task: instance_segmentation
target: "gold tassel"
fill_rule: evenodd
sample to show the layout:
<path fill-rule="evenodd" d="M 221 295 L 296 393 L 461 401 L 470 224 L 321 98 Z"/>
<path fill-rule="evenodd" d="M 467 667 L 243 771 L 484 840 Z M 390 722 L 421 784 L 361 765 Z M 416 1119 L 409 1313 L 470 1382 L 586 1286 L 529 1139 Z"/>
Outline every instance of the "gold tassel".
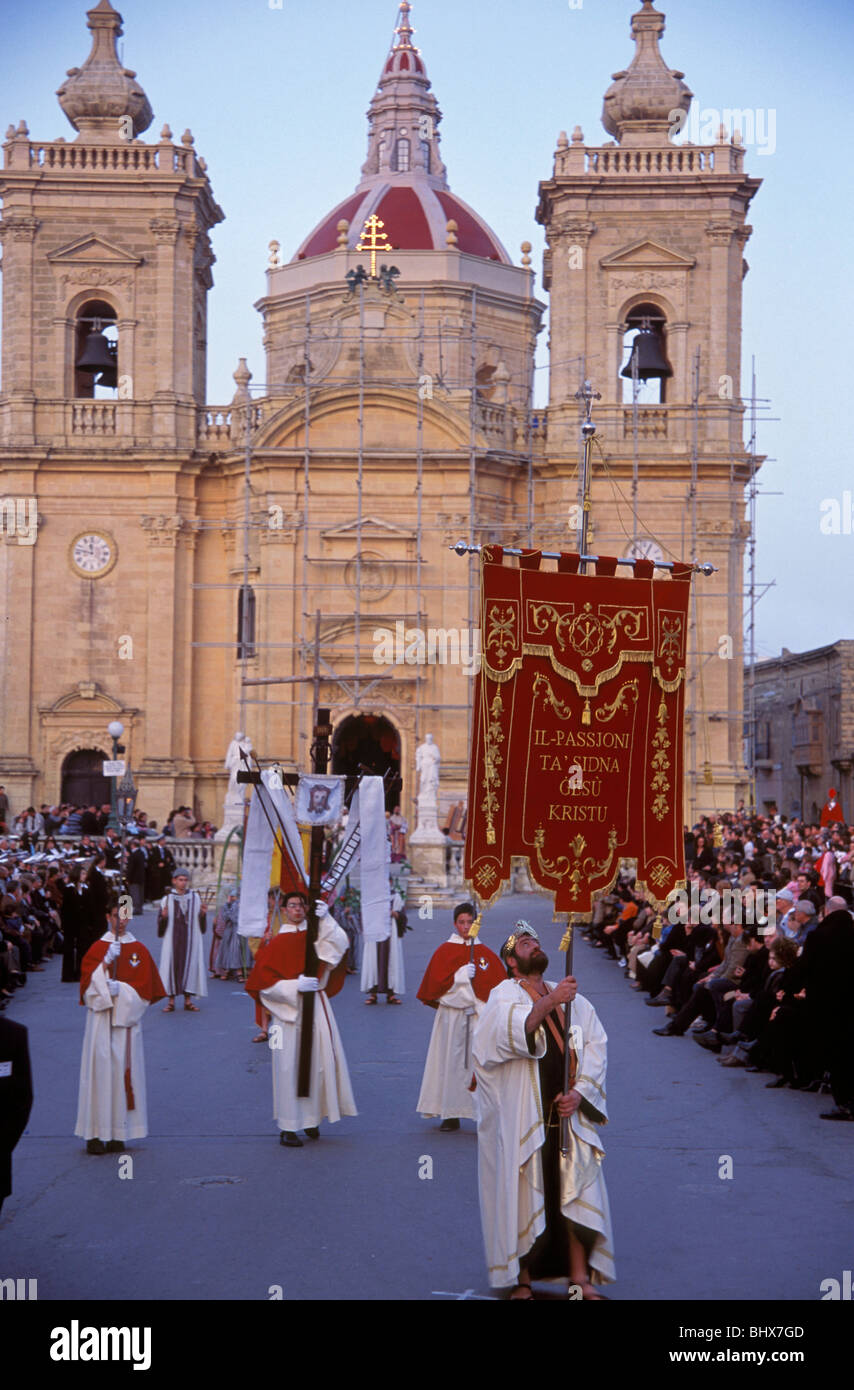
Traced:
<path fill-rule="evenodd" d="M 591 723 L 591 719 L 590 702 L 588 698 L 585 702 L 585 706 L 582 715 L 581 724 L 589 726 Z"/>
<path fill-rule="evenodd" d="M 487 826 L 486 839 L 487 844 L 495 844 L 496 840 L 496 834 L 494 828 L 491 826 Z"/>
<path fill-rule="evenodd" d="M 572 939 L 573 930 L 571 926 L 568 926 L 559 946 L 559 950 L 565 953 L 569 949 Z"/>

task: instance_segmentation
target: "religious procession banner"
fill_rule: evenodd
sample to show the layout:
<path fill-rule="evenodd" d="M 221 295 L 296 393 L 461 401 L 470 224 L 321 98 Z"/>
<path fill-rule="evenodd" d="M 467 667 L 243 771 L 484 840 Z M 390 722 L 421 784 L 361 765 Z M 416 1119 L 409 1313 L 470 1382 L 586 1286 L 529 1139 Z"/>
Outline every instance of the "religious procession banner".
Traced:
<path fill-rule="evenodd" d="M 517 563 L 498 546 L 484 546 L 481 555 L 481 668 L 476 681 L 469 783 L 469 821 L 465 852 L 465 875 L 484 904 L 492 901 L 509 878 L 511 856 L 526 857 L 533 881 L 554 894 L 555 912 L 587 916 L 595 900 L 612 887 L 623 858 L 636 859 L 638 884 L 661 907 L 669 892 L 684 882 L 682 806 L 684 692 L 691 565 L 675 564 L 670 579 L 653 579 L 653 562 L 638 560 L 631 578 L 616 577 L 616 558 L 599 557 L 595 574 L 578 574 L 579 555 L 562 554 L 555 568 L 542 568 L 540 551 L 524 551 Z"/>

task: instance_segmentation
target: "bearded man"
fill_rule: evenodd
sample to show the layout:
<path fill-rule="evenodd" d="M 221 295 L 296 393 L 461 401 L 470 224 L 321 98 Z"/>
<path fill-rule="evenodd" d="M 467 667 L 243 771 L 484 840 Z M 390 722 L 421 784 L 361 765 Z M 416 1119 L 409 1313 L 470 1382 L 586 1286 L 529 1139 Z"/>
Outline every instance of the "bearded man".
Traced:
<path fill-rule="evenodd" d="M 593 1285 L 615 1279 L 609 1206 L 601 1169 L 604 1153 L 597 1127 L 607 1123 L 605 1084 L 607 1038 L 592 1004 L 577 992 L 577 981 L 570 975 L 556 984 L 544 978 L 549 963 L 532 926 L 520 920 L 500 951 L 509 977 L 491 991 L 475 1027 L 473 1048 L 478 1100 L 478 1162 L 480 1205 L 490 1285 L 512 1288 L 510 1298 L 533 1299 L 531 1279 L 569 1278 L 569 1297 L 586 1301 L 604 1298 Z M 572 1004 L 570 1084 L 564 1092 L 564 1005 Z M 561 1153 L 561 1119 L 569 1118 L 569 1153 Z"/>

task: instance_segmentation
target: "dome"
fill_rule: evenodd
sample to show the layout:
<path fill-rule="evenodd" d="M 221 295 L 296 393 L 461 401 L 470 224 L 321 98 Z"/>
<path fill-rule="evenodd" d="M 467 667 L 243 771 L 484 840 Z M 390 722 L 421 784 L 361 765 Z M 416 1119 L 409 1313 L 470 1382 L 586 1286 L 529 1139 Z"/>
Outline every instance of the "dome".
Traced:
<path fill-rule="evenodd" d="M 453 246 L 459 251 L 509 265 L 513 262 L 489 225 L 465 202 L 450 191 L 440 151 L 439 126 L 442 118 L 421 54 L 413 42 L 413 30 L 410 23 L 411 3 L 400 3 L 394 39 L 368 111 L 368 154 L 356 192 L 335 206 L 303 241 L 293 260 L 302 260 L 334 251 L 339 246 L 339 222 L 348 222 L 347 246 L 355 251 L 366 220 L 374 214 L 381 220 L 391 250 L 444 251 L 448 245 L 448 221 L 455 222 Z"/>
<path fill-rule="evenodd" d="M 389 245 L 396 250 L 441 250 L 446 248 L 448 235 L 447 223 L 450 219 L 457 224 L 456 245 L 457 250 L 510 265 L 510 258 L 496 235 L 469 205 L 446 189 L 434 189 L 417 175 L 359 190 L 334 208 L 309 235 L 298 250 L 295 259 L 303 259 L 335 250 L 338 243 L 338 222 L 345 219 L 349 224 L 348 247 L 355 249 L 366 220 L 374 213 L 382 220 Z"/>

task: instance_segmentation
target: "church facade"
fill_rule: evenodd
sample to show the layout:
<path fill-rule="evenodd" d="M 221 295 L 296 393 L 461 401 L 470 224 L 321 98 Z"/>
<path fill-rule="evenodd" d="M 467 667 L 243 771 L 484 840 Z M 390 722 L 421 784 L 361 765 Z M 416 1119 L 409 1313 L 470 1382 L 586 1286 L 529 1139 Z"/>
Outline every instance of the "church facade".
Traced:
<path fill-rule="evenodd" d="M 415 747 L 431 732 L 442 753 L 440 818 L 465 796 L 471 698 L 477 659 L 477 563 L 450 550 L 457 540 L 575 549 L 579 502 L 578 389 L 587 377 L 599 393 L 590 544 L 596 553 L 710 560 L 718 574 L 696 580 L 686 814 L 731 807 L 747 786 L 741 746 L 744 495 L 750 464 L 742 439 L 740 320 L 747 208 L 759 182 L 744 174 L 744 149 L 724 136 L 709 148 L 672 144 L 669 119 L 692 95 L 659 54 L 664 19 L 647 0 L 631 21 L 636 57 L 606 95 L 603 124 L 616 139 L 598 148 L 562 135 L 536 211 L 548 239 L 543 283 L 551 298 L 549 409 L 533 411 L 533 356 L 544 319 L 526 242 L 516 265 L 486 221 L 451 189 L 441 154 L 441 116 L 404 2 L 368 114 L 368 152 L 356 190 L 326 215 L 287 262 L 273 242 L 260 311 L 266 360 L 259 386 L 241 360 L 231 403 L 206 401 L 207 297 L 213 283 L 211 234 L 223 216 L 190 131 L 143 140 L 154 118 L 143 89 L 116 57 L 122 17 L 104 0 L 87 13 L 93 52 L 60 88 L 59 101 L 77 136 L 35 141 L 23 124 L 8 129 L 0 178 L 4 324 L 0 436 L 4 600 L 0 774 L 15 808 L 63 799 L 71 785 L 103 800 L 96 765 L 112 751 L 106 725 L 120 719 L 141 806 L 159 822 L 179 803 L 218 823 L 226 779 L 222 756 L 236 729 L 246 730 L 262 760 L 308 767 L 315 706 L 331 708 L 333 770 L 397 773 L 389 794 L 413 820 Z M 625 398 L 625 346 L 635 332 L 653 333 L 667 367 L 653 402 L 636 376 Z"/>

